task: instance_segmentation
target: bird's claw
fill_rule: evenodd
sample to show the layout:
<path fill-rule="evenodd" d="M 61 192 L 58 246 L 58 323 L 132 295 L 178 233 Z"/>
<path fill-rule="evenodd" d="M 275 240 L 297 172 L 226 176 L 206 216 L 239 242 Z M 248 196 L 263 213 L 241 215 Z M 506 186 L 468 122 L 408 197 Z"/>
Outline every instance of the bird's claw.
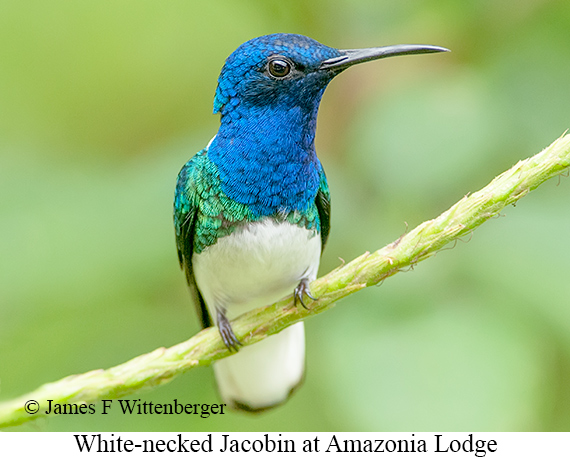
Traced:
<path fill-rule="evenodd" d="M 230 323 L 223 311 L 219 310 L 217 312 L 217 323 L 220 335 L 225 345 L 230 352 L 238 352 L 240 346 L 242 346 L 241 342 L 238 340 L 233 331 Z"/>
<path fill-rule="evenodd" d="M 306 277 L 300 281 L 299 285 L 295 288 L 294 295 L 294 305 L 297 306 L 297 302 L 301 302 L 299 303 L 304 307 L 302 308 L 308 309 L 303 300 L 304 295 L 308 297 L 312 300 L 316 300 L 315 296 L 312 296 L 310 292 L 309 281 Z"/>

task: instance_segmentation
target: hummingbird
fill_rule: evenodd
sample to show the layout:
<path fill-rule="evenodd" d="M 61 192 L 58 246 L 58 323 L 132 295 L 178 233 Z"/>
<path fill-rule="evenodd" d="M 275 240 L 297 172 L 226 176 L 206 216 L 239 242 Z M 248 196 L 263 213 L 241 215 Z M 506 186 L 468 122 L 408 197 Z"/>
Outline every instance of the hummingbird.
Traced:
<path fill-rule="evenodd" d="M 397 45 L 360 49 L 334 49 L 303 35 L 279 33 L 253 38 L 242 44 L 227 58 L 219 76 L 212 109 L 221 116 L 219 130 L 206 147 L 188 161 L 178 175 L 174 203 L 174 221 L 179 263 L 184 272 L 203 328 L 216 325 L 225 346 L 234 354 L 214 363 L 213 367 L 219 392 L 224 402 L 234 408 L 253 412 L 262 411 L 284 403 L 304 379 L 305 363 L 304 322 L 297 323 L 251 346 L 243 347 L 231 328 L 231 320 L 253 309 L 269 305 L 293 293 L 295 304 L 305 306 L 307 299 L 319 299 L 311 295 L 310 284 L 316 277 L 321 255 L 330 231 L 330 194 L 324 170 L 316 154 L 314 145 L 318 108 L 325 89 L 333 78 L 353 65 L 392 56 L 444 52 L 446 48 L 429 45 Z"/>

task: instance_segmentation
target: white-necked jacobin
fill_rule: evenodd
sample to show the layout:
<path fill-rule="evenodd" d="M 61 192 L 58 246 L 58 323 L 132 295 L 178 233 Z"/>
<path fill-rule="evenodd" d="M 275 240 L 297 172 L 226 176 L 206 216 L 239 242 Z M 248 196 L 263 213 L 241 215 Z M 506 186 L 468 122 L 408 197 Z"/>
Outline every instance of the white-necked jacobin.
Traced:
<path fill-rule="evenodd" d="M 292 293 L 296 301 L 304 305 L 303 298 L 310 295 L 309 283 L 316 278 L 320 257 L 329 233 L 330 199 L 326 177 L 315 152 L 314 143 L 318 107 L 325 88 L 336 75 L 355 64 L 391 56 L 440 52 L 448 49 L 429 45 L 400 45 L 351 50 L 333 49 L 305 36 L 279 33 L 255 38 L 239 46 L 227 59 L 219 77 L 214 102 L 214 113 L 221 113 L 221 123 L 218 132 L 206 147 L 189 160 L 179 173 L 174 201 L 174 218 L 178 255 L 204 328 L 216 324 L 227 349 L 238 351 L 240 344 L 232 330 L 230 320 L 252 309 L 268 305 Z M 238 353 L 216 362 L 213 367 L 222 400 L 233 407 L 251 411 L 264 410 L 284 402 L 303 379 L 305 360 L 304 326 L 302 321 L 254 345 L 241 348 Z"/>

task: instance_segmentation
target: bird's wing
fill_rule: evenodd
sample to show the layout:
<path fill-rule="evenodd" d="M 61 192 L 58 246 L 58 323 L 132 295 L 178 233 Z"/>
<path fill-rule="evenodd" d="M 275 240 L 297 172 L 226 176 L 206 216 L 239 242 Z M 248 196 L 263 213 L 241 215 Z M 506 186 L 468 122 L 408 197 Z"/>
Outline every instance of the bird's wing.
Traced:
<path fill-rule="evenodd" d="M 326 177 L 324 171 L 321 166 L 320 175 L 320 184 L 317 193 L 316 200 L 316 204 L 319 216 L 321 236 L 321 252 L 323 251 L 329 235 L 330 227 L 330 210 L 331 206 L 330 201 L 330 194 Z"/>
<path fill-rule="evenodd" d="M 174 220 L 177 250 L 181 268 L 185 271 L 187 282 L 199 316 L 203 327 L 204 328 L 214 325 L 207 310 L 205 302 L 200 292 L 197 287 L 193 271 L 192 260 L 195 230 L 198 207 L 198 198 L 194 184 L 193 176 L 200 171 L 199 162 L 205 153 L 205 149 L 189 160 L 179 173 L 176 188 L 174 206 Z"/>

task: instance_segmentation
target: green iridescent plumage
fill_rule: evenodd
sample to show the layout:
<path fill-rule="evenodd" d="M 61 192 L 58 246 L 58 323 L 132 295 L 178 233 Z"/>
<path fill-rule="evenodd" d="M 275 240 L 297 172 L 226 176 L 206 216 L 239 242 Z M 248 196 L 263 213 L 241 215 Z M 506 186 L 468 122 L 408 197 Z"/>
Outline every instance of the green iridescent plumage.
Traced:
<path fill-rule="evenodd" d="M 184 224 L 191 221 L 194 226 L 192 252 L 200 253 L 206 248 L 216 243 L 219 238 L 229 235 L 242 223 L 258 222 L 263 217 L 254 215 L 246 205 L 237 202 L 227 197 L 221 188 L 221 184 L 216 165 L 208 159 L 207 150 L 205 149 L 194 156 L 181 170 L 178 179 L 175 201 L 174 213 L 176 233 L 180 251 L 184 252 L 179 243 L 186 243 L 190 240 L 180 240 Z M 308 207 L 304 212 L 294 211 L 284 214 L 280 213 L 272 216 L 276 220 L 285 221 L 316 232 L 321 231 L 321 222 L 317 200 L 327 206 L 330 199 L 329 191 L 324 172 L 321 171 L 318 199 L 310 203 Z M 328 218 L 326 223 L 328 235 Z"/>

